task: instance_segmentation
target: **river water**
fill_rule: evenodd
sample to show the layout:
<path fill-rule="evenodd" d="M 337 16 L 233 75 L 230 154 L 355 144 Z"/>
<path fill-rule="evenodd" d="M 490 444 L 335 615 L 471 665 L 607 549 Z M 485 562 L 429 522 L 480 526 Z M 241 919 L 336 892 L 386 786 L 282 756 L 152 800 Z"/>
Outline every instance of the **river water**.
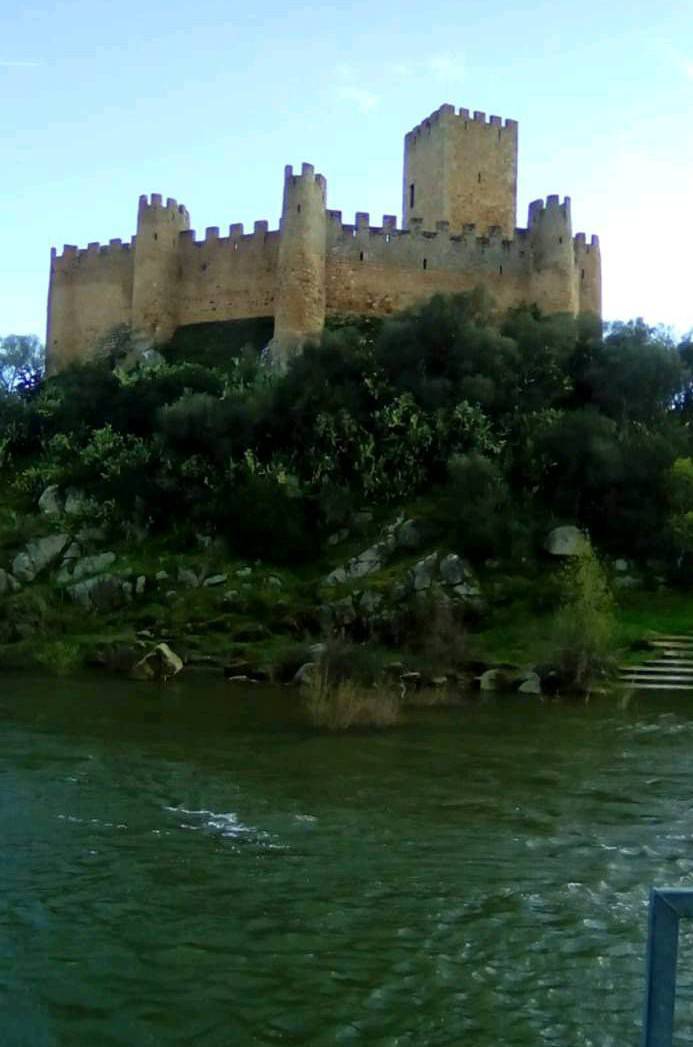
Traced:
<path fill-rule="evenodd" d="M 294 690 L 268 694 L 199 679 L 158 688 L 97 678 L 69 682 L 1 676 L 0 681 L 0 1009 L 3 1047 L 140 1047 L 144 1045 L 367 1044 L 371 1047 L 539 1045 L 613 1047 L 637 1043 L 642 999 L 647 894 L 650 885 L 693 886 L 693 706 L 676 696 L 636 698 L 625 708 L 613 697 L 587 705 L 513 700 L 410 713 L 402 726 L 388 732 L 333 736 L 310 733 L 299 721 Z M 679 1043 L 693 1036 L 693 939 L 685 933 L 680 964 Z"/>

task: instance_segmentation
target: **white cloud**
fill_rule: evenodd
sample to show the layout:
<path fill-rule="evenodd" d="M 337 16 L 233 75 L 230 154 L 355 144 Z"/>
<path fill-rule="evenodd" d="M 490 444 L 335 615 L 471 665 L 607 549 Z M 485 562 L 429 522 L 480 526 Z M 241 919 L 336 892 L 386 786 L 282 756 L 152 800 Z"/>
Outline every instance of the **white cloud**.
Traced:
<path fill-rule="evenodd" d="M 353 85 L 345 85 L 338 88 L 337 93 L 338 97 L 343 101 L 353 104 L 365 114 L 371 111 L 379 104 L 379 97 L 369 90 Z"/>
<path fill-rule="evenodd" d="M 685 62 L 684 65 L 684 70 L 685 74 L 688 78 L 693 80 L 693 62 Z"/>

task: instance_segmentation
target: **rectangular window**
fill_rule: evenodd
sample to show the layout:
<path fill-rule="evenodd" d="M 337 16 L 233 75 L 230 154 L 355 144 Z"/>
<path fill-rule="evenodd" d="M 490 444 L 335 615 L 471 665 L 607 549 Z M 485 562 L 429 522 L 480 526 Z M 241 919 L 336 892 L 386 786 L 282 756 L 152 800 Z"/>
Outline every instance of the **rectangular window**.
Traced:
<path fill-rule="evenodd" d="M 414 208 L 415 196 L 415 186 L 413 182 L 409 188 L 409 204 L 410 208 Z"/>

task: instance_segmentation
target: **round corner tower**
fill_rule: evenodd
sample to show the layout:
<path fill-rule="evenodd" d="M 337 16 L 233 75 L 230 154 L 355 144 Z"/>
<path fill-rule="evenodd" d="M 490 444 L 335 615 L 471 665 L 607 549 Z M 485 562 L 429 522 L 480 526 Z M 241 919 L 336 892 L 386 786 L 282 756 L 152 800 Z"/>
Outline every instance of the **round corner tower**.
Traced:
<path fill-rule="evenodd" d="M 291 165 L 285 169 L 284 189 L 276 286 L 274 335 L 272 342 L 272 355 L 278 366 L 283 367 L 304 342 L 312 338 L 319 338 L 324 328 L 326 304 L 325 266 L 326 262 L 326 183 L 323 176 L 315 173 L 312 165 L 303 163 L 301 175 L 294 175 Z"/>
<path fill-rule="evenodd" d="M 133 331 L 154 343 L 163 343 L 172 336 L 177 325 L 176 285 L 178 280 L 179 234 L 190 228 L 190 221 L 187 209 L 169 197 L 164 205 L 160 194 L 152 194 L 151 203 L 146 195 L 140 196 L 134 258 L 132 321 Z"/>
<path fill-rule="evenodd" d="M 569 313 L 576 316 L 580 308 L 572 230 L 570 197 L 566 197 L 562 203 L 557 195 L 547 196 L 546 204 L 540 199 L 529 205 L 528 228 L 531 247 L 530 298 L 544 313 Z"/>

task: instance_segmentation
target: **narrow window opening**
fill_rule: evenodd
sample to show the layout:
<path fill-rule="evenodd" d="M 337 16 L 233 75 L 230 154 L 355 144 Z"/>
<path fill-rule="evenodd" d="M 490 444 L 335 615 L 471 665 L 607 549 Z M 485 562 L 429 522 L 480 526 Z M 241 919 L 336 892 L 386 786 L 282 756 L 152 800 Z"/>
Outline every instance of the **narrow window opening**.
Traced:
<path fill-rule="evenodd" d="M 581 279 L 584 280 L 585 278 L 585 270 L 586 269 L 582 268 L 581 273 Z"/>
<path fill-rule="evenodd" d="M 390 235 L 389 233 L 385 235 L 385 242 L 388 243 L 390 242 Z"/>
<path fill-rule="evenodd" d="M 364 253 L 365 252 L 361 251 L 359 257 L 359 258 L 362 263 L 364 260 Z"/>
<path fill-rule="evenodd" d="M 563 242 L 563 236 L 559 237 L 559 244 L 562 244 Z"/>
<path fill-rule="evenodd" d="M 480 172 L 478 172 L 478 183 L 481 183 L 482 181 L 482 173 Z"/>
<path fill-rule="evenodd" d="M 206 271 L 207 269 L 207 264 L 206 262 L 201 264 L 201 269 L 202 271 Z"/>
<path fill-rule="evenodd" d="M 423 260 L 423 269 L 426 270 L 427 268 L 427 260 L 425 257 Z"/>
<path fill-rule="evenodd" d="M 502 263 L 499 267 L 499 274 L 502 275 L 503 275 L 503 267 Z"/>
<path fill-rule="evenodd" d="M 498 142 L 502 141 L 501 140 L 501 130 L 499 129 L 497 133 L 498 135 Z"/>
<path fill-rule="evenodd" d="M 158 240 L 158 233 L 155 232 L 153 235 L 153 238 L 155 241 Z"/>
<path fill-rule="evenodd" d="M 236 241 L 234 241 L 233 248 L 234 252 L 238 250 L 238 242 Z"/>
<path fill-rule="evenodd" d="M 415 185 L 416 184 L 412 183 L 409 188 L 409 204 L 410 208 L 414 208 L 415 196 Z"/>
<path fill-rule="evenodd" d="M 297 212 L 300 213 L 301 213 L 301 207 L 300 203 L 297 207 Z"/>

